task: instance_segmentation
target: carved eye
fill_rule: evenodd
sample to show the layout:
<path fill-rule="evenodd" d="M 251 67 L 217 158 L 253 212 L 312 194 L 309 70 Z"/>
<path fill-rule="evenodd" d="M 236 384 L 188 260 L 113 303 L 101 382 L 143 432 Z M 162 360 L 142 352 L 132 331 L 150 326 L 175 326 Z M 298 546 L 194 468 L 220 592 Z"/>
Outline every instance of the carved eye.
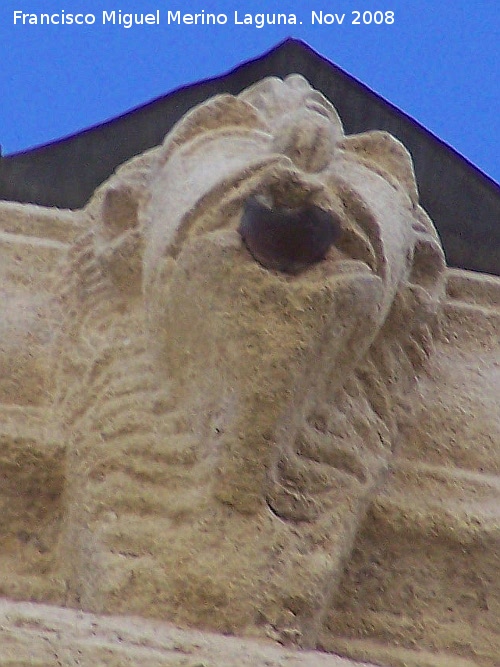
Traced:
<path fill-rule="evenodd" d="M 315 112 L 331 121 L 331 115 L 325 107 L 319 101 L 311 100 L 306 103 L 306 108 L 310 110 Z"/>
<path fill-rule="evenodd" d="M 309 203 L 299 208 L 269 207 L 258 195 L 247 198 L 244 206 L 240 225 L 238 230 L 247 248 L 254 258 L 266 268 L 295 274 L 324 259 L 331 245 L 339 239 L 341 234 L 340 221 L 331 213 Z"/>

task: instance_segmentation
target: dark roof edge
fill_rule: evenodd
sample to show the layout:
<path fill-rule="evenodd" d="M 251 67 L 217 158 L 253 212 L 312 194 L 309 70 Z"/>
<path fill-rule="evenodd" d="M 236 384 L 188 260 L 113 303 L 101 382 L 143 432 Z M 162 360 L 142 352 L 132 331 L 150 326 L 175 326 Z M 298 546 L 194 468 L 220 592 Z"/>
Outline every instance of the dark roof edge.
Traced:
<path fill-rule="evenodd" d="M 330 62 L 327 57 L 317 52 L 304 41 L 294 38 L 288 38 L 266 53 L 270 53 L 276 49 L 288 43 L 292 43 L 300 45 L 303 49 L 321 60 L 328 66 L 336 70 L 339 76 L 358 86 L 364 90 L 367 95 L 379 103 L 382 103 L 391 109 L 397 115 L 412 123 L 413 125 L 426 134 L 445 149 L 451 152 L 478 175 L 485 180 L 486 184 L 493 185 L 496 189 L 500 188 L 500 183 L 497 182 L 452 146 L 440 138 L 421 123 L 394 104 L 372 89 L 367 85 L 335 64 Z"/>
<path fill-rule="evenodd" d="M 180 94 L 202 84 L 212 83 L 233 75 L 246 66 L 257 63 L 283 48 L 298 47 L 315 57 L 321 59 L 325 65 L 337 71 L 338 75 L 363 89 L 366 94 L 378 103 L 382 103 L 391 109 L 396 114 L 410 122 L 444 148 L 452 153 L 484 180 L 486 185 L 498 189 L 500 184 L 482 170 L 452 146 L 441 139 L 417 120 L 372 89 L 367 85 L 338 66 L 330 62 L 327 57 L 316 51 L 305 42 L 296 38 L 288 37 L 258 57 L 240 64 L 218 75 L 195 82 L 177 87 L 165 94 L 138 105 L 118 115 L 75 132 L 70 133 L 52 141 L 21 151 L 2 155 L 2 159 L 9 159 L 14 157 L 31 155 L 88 134 L 114 124 L 118 121 L 132 117 L 146 109 L 164 101 L 166 98 Z"/>

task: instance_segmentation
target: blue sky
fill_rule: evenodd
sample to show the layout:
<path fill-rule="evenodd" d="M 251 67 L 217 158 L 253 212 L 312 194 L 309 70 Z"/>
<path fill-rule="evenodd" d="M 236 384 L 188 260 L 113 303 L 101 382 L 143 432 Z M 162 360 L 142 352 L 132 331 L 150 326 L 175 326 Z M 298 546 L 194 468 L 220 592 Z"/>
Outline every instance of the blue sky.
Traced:
<path fill-rule="evenodd" d="M 213 1 L 126 0 L 3 0 L 0 6 L 0 144 L 5 155 L 52 141 L 113 117 L 180 86 L 225 72 L 244 61 L 258 56 L 288 36 L 299 38 L 424 125 L 498 182 L 500 178 L 500 5 L 497 0 L 459 0 L 436 2 L 429 0 L 361 0 L 352 3 L 341 0 L 302 0 L 218 2 Z M 73 13 L 96 14 L 94 25 L 14 25 L 13 10 L 25 13 Z M 160 25 L 138 26 L 102 25 L 102 10 L 127 13 L 160 11 Z M 184 13 L 212 12 L 229 16 L 226 25 L 167 25 L 168 10 Z M 272 13 L 295 14 L 303 24 L 274 26 L 234 25 L 235 8 L 241 21 L 245 14 Z M 311 25 L 311 11 L 345 15 L 343 24 Z M 363 25 L 363 11 L 365 18 L 384 18 L 382 25 Z M 394 12 L 394 22 L 387 25 L 385 12 Z M 353 25 L 357 11 L 361 13 L 361 25 Z"/>

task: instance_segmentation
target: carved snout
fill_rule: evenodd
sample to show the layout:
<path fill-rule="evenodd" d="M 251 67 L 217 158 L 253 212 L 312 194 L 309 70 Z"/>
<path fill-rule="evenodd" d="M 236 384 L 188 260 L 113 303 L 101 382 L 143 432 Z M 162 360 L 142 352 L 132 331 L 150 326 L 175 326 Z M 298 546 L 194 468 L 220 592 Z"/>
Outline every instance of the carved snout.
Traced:
<path fill-rule="evenodd" d="M 329 249 L 341 236 L 341 224 L 334 214 L 326 211 L 312 204 L 306 204 L 297 208 L 276 207 L 272 208 L 259 196 L 251 196 L 245 203 L 241 220 L 238 230 L 247 248 L 254 258 L 266 268 L 295 274 L 324 259 Z"/>

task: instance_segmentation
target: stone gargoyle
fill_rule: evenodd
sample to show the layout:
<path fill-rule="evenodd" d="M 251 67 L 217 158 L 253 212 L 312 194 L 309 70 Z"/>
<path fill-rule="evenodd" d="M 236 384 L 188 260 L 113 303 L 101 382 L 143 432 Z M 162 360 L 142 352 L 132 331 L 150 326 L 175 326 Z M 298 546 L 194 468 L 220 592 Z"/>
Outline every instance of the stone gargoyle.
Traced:
<path fill-rule="evenodd" d="M 269 636 L 279 641 L 394 664 L 424 664 L 417 659 L 464 659 L 464 665 L 490 665 L 499 645 L 500 596 L 498 555 L 499 517 L 500 413 L 492 394 L 499 385 L 498 280 L 447 269 L 437 233 L 419 202 L 410 154 L 385 131 L 346 136 L 334 107 L 299 75 L 265 79 L 236 96 L 220 95 L 191 110 L 168 134 L 163 144 L 121 166 L 81 211 L 54 211 L 13 204 L 2 204 L 3 233 L 12 236 L 5 272 L 4 344 L 0 355 L 4 493 L 0 543 L 1 593 L 19 599 L 33 599 L 104 613 L 132 613 L 223 633 Z M 28 255 L 33 276 L 20 267 Z M 38 232 L 25 232 L 38 215 Z"/>

